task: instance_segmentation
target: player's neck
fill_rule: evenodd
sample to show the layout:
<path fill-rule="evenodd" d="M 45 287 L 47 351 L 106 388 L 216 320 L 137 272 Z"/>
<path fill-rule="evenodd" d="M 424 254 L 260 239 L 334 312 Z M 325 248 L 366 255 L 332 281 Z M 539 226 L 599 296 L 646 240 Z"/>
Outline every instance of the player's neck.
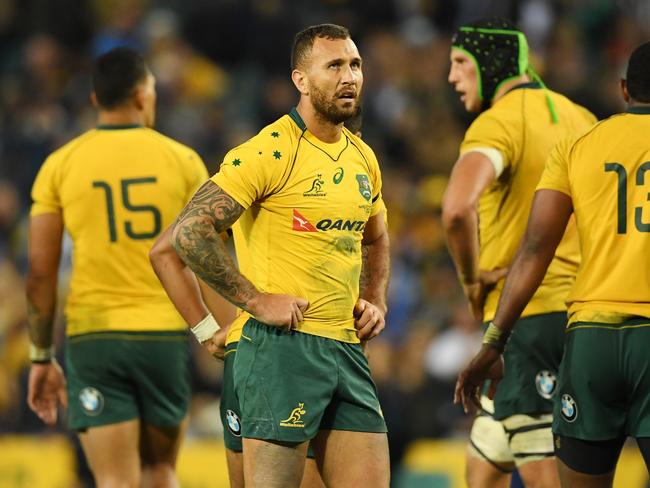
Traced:
<path fill-rule="evenodd" d="M 334 124 L 324 119 L 318 115 L 311 104 L 302 97 L 296 108 L 300 116 L 303 120 L 308 130 L 320 140 L 326 143 L 334 143 L 340 140 L 343 124 Z"/>
<path fill-rule="evenodd" d="M 500 86 L 493 99 L 492 104 L 493 104 L 505 95 L 509 91 L 514 87 L 523 83 L 529 83 L 531 80 L 528 75 L 525 74 L 518 77 L 508 81 L 504 83 Z"/>
<path fill-rule="evenodd" d="M 100 110 L 98 116 L 97 125 L 107 126 L 120 125 L 145 125 L 145 118 L 144 113 L 134 108 L 122 108 L 114 110 Z"/>

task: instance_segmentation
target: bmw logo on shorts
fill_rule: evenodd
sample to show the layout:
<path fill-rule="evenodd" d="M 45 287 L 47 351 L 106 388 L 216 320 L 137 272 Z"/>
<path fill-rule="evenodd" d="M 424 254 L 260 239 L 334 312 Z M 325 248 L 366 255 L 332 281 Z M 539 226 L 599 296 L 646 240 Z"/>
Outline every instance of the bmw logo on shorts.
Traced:
<path fill-rule="evenodd" d="M 90 416 L 96 416 L 100 414 L 104 407 L 104 398 L 101 392 L 92 387 L 86 387 L 81 390 L 79 397 L 80 403 L 85 413 Z"/>
<path fill-rule="evenodd" d="M 555 374 L 547 370 L 543 370 L 538 372 L 535 378 L 536 387 L 538 394 L 542 397 L 546 399 L 551 399 L 554 395 L 556 391 L 557 383 L 557 379 Z"/>
<path fill-rule="evenodd" d="M 238 415 L 234 412 L 232 410 L 228 409 L 226 413 L 227 424 L 230 431 L 234 436 L 241 437 L 241 426 L 240 421 Z"/>
<path fill-rule="evenodd" d="M 561 412 L 562 416 L 566 421 L 571 423 L 575 421 L 578 415 L 578 408 L 576 403 L 574 399 L 568 394 L 563 394 L 561 398 Z"/>

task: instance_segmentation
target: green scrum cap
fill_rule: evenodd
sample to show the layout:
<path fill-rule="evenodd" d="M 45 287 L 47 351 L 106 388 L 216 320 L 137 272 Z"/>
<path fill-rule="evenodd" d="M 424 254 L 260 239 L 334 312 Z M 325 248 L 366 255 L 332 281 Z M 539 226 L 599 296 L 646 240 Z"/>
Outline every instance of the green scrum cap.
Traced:
<path fill-rule="evenodd" d="M 504 83 L 521 76 L 527 74 L 545 90 L 547 102 L 553 123 L 557 123 L 557 114 L 554 105 L 542 80 L 529 63 L 529 49 L 525 35 L 506 19 L 487 19 L 459 27 L 452 38 L 452 49 L 457 49 L 465 53 L 474 63 L 477 70 L 479 97 L 482 103 L 482 110 L 489 108 L 496 94 Z"/>

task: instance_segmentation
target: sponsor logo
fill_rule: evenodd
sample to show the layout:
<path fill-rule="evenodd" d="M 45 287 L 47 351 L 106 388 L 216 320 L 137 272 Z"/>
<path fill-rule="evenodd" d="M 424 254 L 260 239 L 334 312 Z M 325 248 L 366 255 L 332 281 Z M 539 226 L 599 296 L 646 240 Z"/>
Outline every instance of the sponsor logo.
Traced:
<path fill-rule="evenodd" d="M 228 428 L 231 433 L 235 436 L 240 437 L 241 435 L 241 423 L 239 418 L 237 414 L 229 408 L 226 412 L 226 419 Z"/>
<path fill-rule="evenodd" d="M 328 194 L 322 190 L 323 186 L 324 186 L 325 182 L 322 178 L 322 174 L 318 174 L 312 182 L 311 188 L 304 192 L 302 196 L 309 197 L 323 197 Z"/>
<path fill-rule="evenodd" d="M 294 209 L 293 212 L 293 230 L 303 232 L 317 232 L 317 229 L 302 215 L 298 211 Z"/>
<path fill-rule="evenodd" d="M 104 407 L 104 398 L 102 393 L 93 387 L 84 387 L 79 394 L 79 401 L 85 413 L 90 416 L 96 416 L 100 414 Z"/>
<path fill-rule="evenodd" d="M 334 173 L 333 180 L 334 184 L 340 184 L 344 176 L 344 170 L 342 167 L 338 167 L 335 174 Z"/>
<path fill-rule="evenodd" d="M 571 423 L 575 421 L 578 415 L 578 409 L 577 404 L 573 398 L 568 394 L 563 394 L 561 398 L 561 415 L 566 421 Z"/>
<path fill-rule="evenodd" d="M 366 221 L 349 220 L 337 219 L 322 219 L 316 224 L 316 228 L 321 231 L 338 230 L 359 231 L 363 231 L 366 225 Z"/>
<path fill-rule="evenodd" d="M 371 197 L 371 187 L 367 175 L 363 174 L 357 174 L 356 177 L 359 187 L 359 191 L 362 196 L 366 201 L 370 201 Z"/>
<path fill-rule="evenodd" d="M 300 428 L 304 428 L 304 423 L 302 420 L 302 416 L 307 412 L 304 408 L 304 403 L 298 403 L 298 407 L 294 408 L 288 418 L 280 422 L 280 426 L 287 427 Z"/>
<path fill-rule="evenodd" d="M 542 397 L 546 399 L 551 399 L 554 395 L 556 391 L 557 383 L 557 379 L 555 374 L 547 370 L 543 370 L 538 372 L 535 378 L 535 382 L 538 394 Z"/>

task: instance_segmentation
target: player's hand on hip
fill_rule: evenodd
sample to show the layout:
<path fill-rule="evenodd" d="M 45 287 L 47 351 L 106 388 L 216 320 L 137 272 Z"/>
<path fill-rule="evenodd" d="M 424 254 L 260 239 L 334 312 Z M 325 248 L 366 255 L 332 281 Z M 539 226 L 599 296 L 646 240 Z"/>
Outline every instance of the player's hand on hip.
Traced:
<path fill-rule="evenodd" d="M 454 403 L 461 403 L 465 413 L 472 413 L 478 408 L 480 408 L 480 397 L 482 388 L 485 380 L 491 380 L 490 388 L 488 395 L 491 399 L 493 398 L 500 380 L 502 379 L 504 372 L 502 355 L 496 348 L 484 343 L 480 350 L 465 368 L 460 372 L 456 383 L 454 397 Z"/>
<path fill-rule="evenodd" d="M 226 339 L 228 331 L 228 328 L 221 328 L 215 332 L 211 338 L 201 343 L 211 355 L 217 359 L 222 360 L 224 359 L 226 346 Z"/>
<path fill-rule="evenodd" d="M 499 281 L 507 275 L 508 268 L 499 268 L 492 270 L 479 270 L 479 278 L 477 282 L 463 284 L 463 290 L 469 302 L 471 312 L 476 320 L 483 322 L 483 311 L 487 294 L 496 286 Z"/>
<path fill-rule="evenodd" d="M 295 329 L 304 319 L 303 314 L 309 306 L 309 302 L 303 298 L 290 295 L 278 294 L 261 293 L 250 302 L 250 313 L 259 321 L 268 325 L 273 325 L 288 330 Z"/>
<path fill-rule="evenodd" d="M 353 314 L 355 318 L 355 327 L 357 330 L 357 337 L 363 341 L 367 341 L 379 335 L 385 326 L 385 321 L 384 314 L 378 307 L 364 299 L 359 298 L 354 308 Z"/>
<path fill-rule="evenodd" d="M 40 419 L 48 425 L 52 425 L 56 424 L 57 418 L 57 408 L 59 403 L 65 408 L 67 408 L 67 401 L 66 382 L 61 368 L 54 358 L 50 363 L 44 364 L 32 364 L 29 375 L 27 401 L 31 410 L 35 412 Z"/>

